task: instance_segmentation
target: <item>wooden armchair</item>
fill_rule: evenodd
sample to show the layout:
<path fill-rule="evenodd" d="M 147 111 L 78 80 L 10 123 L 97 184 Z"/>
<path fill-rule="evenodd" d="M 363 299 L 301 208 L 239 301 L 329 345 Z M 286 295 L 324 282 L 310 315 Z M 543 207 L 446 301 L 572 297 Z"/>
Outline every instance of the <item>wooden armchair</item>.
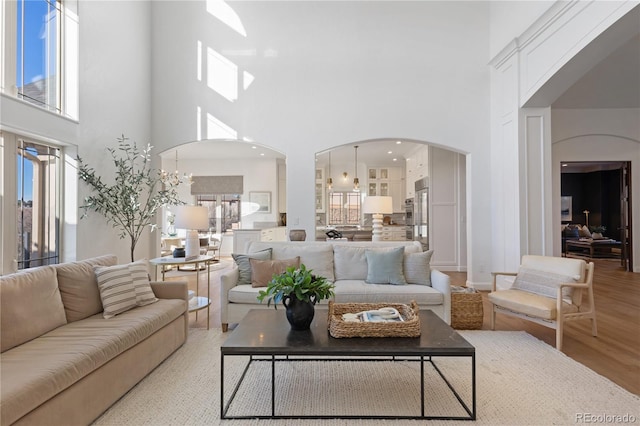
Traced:
<path fill-rule="evenodd" d="M 526 319 L 556 330 L 556 348 L 561 351 L 564 321 L 580 319 L 591 319 L 592 335 L 597 336 L 596 318 L 593 291 L 593 279 L 594 265 L 592 261 L 587 264 L 584 260 L 542 256 L 524 255 L 518 273 L 493 272 L 492 292 L 487 297 L 492 304 L 491 329 L 495 330 L 495 317 L 497 312 Z M 509 275 L 516 277 L 512 287 L 505 290 L 496 290 L 496 277 Z M 587 291 L 588 306 L 582 305 L 583 290 Z"/>

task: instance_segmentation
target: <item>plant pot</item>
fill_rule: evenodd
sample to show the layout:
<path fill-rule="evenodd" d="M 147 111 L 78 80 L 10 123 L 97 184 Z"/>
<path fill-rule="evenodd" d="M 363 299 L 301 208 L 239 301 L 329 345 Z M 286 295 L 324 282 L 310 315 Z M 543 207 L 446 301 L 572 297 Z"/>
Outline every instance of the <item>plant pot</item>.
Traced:
<path fill-rule="evenodd" d="M 599 233 L 595 232 L 593 233 L 592 234 L 592 238 L 595 239 L 602 239 L 604 238 L 602 234 L 603 233 Z"/>
<path fill-rule="evenodd" d="M 315 299 L 313 299 L 309 302 L 302 301 L 296 298 L 294 294 L 289 295 L 284 297 L 282 302 L 286 309 L 286 316 L 293 330 L 308 330 L 314 317 L 315 309 L 314 310 Z"/>

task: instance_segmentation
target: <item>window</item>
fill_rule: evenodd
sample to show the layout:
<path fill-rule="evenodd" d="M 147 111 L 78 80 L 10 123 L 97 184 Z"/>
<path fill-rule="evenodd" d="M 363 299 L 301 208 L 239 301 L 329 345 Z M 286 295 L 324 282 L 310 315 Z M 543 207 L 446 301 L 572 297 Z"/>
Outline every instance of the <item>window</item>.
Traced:
<path fill-rule="evenodd" d="M 361 200 L 360 193 L 352 192 L 329 192 L 329 225 L 347 224 L 354 225 L 360 225 L 361 209 Z"/>
<path fill-rule="evenodd" d="M 196 204 L 207 207 L 209 212 L 209 231 L 212 233 L 223 233 L 232 230 L 233 224 L 240 223 L 241 211 L 241 203 L 239 195 L 196 195 Z"/>
<path fill-rule="evenodd" d="M 23 140 L 18 140 L 17 155 L 17 228 L 18 270 L 38 266 L 59 263 L 60 201 L 60 149 Z"/>
<path fill-rule="evenodd" d="M 49 0 L 17 0 L 17 37 L 16 86 L 18 90 L 18 97 L 36 105 L 60 112 L 59 92 L 60 86 L 59 58 L 60 46 L 60 22 L 61 6 L 59 1 Z"/>
<path fill-rule="evenodd" d="M 2 48 L 1 84 L 4 92 L 37 106 L 73 118 L 78 118 L 78 31 L 77 0 L 18 0 L 4 3 L 4 8 L 0 8 L 0 19 L 3 23 L 0 44 Z"/>

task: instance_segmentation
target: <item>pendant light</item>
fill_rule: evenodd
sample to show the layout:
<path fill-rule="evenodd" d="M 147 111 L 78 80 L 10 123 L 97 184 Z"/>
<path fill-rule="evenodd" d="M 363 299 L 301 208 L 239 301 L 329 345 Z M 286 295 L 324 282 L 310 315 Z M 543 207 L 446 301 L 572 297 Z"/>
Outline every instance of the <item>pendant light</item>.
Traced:
<path fill-rule="evenodd" d="M 357 171 L 357 152 L 358 146 L 354 146 L 355 150 L 355 175 L 353 189 L 354 192 L 359 192 L 360 190 L 359 185 L 359 181 Z"/>
<path fill-rule="evenodd" d="M 327 190 L 331 191 L 332 189 L 332 185 L 333 183 L 331 175 L 331 152 L 329 152 L 328 171 L 327 186 Z"/>

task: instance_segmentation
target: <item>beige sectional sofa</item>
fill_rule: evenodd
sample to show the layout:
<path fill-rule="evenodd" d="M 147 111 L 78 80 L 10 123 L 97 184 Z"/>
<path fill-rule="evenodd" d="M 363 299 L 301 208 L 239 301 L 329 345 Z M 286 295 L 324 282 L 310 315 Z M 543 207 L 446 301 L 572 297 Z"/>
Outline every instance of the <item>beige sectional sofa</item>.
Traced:
<path fill-rule="evenodd" d="M 414 299 L 421 310 L 430 309 L 450 324 L 451 314 L 450 276 L 428 266 L 429 253 L 423 252 L 420 243 L 414 241 L 404 242 L 343 242 L 337 241 L 315 242 L 249 242 L 244 253 L 250 256 L 265 250 L 271 250 L 271 260 L 290 259 L 300 255 L 300 262 L 317 274 L 325 277 L 335 283 L 335 302 L 341 303 L 358 302 L 378 303 L 382 302 L 397 303 L 407 303 Z M 240 269 L 236 266 L 221 276 L 221 320 L 223 332 L 227 330 L 229 324 L 238 323 L 250 309 L 267 309 L 267 304 L 259 302 L 256 298 L 260 289 L 247 284 L 239 285 Z M 409 284 L 402 285 L 376 284 L 366 283 L 368 268 L 366 250 L 389 251 L 401 246 L 404 248 L 403 270 Z M 324 301 L 315 309 L 326 309 L 328 302 Z M 421 265 L 426 255 L 427 265 Z M 416 264 L 415 260 L 419 260 L 421 264 Z"/>
<path fill-rule="evenodd" d="M 93 266 L 116 265 L 116 256 L 108 255 L 82 261 L 29 269 L 10 275 L 0 277 L 1 329 L 0 386 L 0 424 L 67 425 L 89 424 L 186 341 L 188 321 L 187 299 L 187 284 L 183 282 L 150 283 L 158 302 L 134 308 L 108 319 L 103 318 L 103 310 Z"/>

